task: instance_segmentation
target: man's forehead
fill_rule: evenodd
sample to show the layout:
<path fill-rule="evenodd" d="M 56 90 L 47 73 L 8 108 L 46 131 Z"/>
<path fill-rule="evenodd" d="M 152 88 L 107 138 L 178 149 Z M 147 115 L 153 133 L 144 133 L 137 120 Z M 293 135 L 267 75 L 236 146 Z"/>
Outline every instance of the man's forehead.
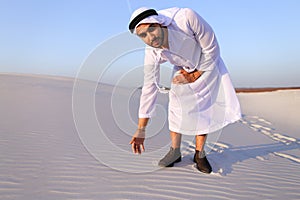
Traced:
<path fill-rule="evenodd" d="M 139 33 L 137 32 L 142 32 L 146 31 L 151 24 L 152 23 L 142 23 L 144 24 L 139 24 L 136 28 L 136 32 Z"/>
<path fill-rule="evenodd" d="M 160 26 L 160 24 L 156 23 L 145 23 L 141 24 L 136 27 L 136 32 L 138 36 L 139 34 L 147 31 L 149 27 L 153 27 Z"/>

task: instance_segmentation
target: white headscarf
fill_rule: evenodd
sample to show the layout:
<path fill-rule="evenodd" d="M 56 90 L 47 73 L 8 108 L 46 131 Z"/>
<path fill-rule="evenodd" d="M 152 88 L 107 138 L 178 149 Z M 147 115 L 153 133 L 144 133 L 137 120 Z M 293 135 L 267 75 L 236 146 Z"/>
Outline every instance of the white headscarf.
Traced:
<path fill-rule="evenodd" d="M 134 28 L 133 33 L 136 34 L 136 27 L 140 25 L 140 24 L 151 23 L 157 23 L 162 25 L 163 26 L 168 26 L 172 21 L 173 17 L 179 9 L 180 8 L 171 8 L 169 9 L 164 10 L 160 11 L 157 11 L 158 15 L 152 15 L 145 18 L 138 22 Z M 133 12 L 130 19 L 130 22 L 132 22 L 132 20 L 140 14 L 148 10 L 150 10 L 150 8 L 146 7 L 141 7 Z"/>

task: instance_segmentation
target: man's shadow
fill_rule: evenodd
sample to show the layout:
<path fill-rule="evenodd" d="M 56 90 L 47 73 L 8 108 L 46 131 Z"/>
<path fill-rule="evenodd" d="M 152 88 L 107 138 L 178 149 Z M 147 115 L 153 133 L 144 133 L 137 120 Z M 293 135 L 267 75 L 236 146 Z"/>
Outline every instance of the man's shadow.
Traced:
<path fill-rule="evenodd" d="M 233 145 L 221 143 L 229 148 L 223 148 L 219 150 L 215 150 L 219 147 L 213 149 L 212 151 L 210 147 L 206 150 L 208 159 L 211 165 L 212 165 L 213 173 L 217 173 L 223 176 L 232 173 L 233 169 L 233 165 L 239 162 L 242 162 L 249 159 L 265 160 L 264 157 L 271 154 L 275 154 L 284 151 L 296 149 L 300 149 L 300 141 L 296 139 L 296 141 L 289 144 L 282 143 L 280 142 L 267 144 L 253 145 L 235 147 L 231 146 Z M 190 166 L 193 162 L 194 150 L 193 152 L 194 147 L 190 145 L 186 150 L 185 154 L 182 159 L 183 162 L 176 164 L 178 166 Z M 292 157 L 290 156 L 286 159 L 289 159 L 293 162 L 300 163 L 300 158 L 290 159 Z M 287 155 L 285 154 L 279 154 L 282 155 Z"/>

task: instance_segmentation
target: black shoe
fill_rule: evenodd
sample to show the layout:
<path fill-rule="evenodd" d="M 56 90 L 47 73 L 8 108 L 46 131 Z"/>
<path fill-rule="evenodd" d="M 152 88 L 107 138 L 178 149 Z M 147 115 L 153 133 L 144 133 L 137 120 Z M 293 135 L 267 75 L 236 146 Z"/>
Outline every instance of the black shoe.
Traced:
<path fill-rule="evenodd" d="M 169 152 L 166 154 L 164 158 L 159 161 L 158 165 L 162 167 L 173 167 L 175 162 L 176 163 L 177 163 L 181 161 L 181 155 L 180 148 L 173 149 L 172 147 L 171 147 Z"/>
<path fill-rule="evenodd" d="M 197 165 L 197 169 L 202 172 L 204 173 L 208 173 L 208 174 L 212 172 L 212 169 L 210 164 L 209 163 L 207 159 L 204 150 L 203 152 L 196 150 L 194 157 L 194 161 Z"/>

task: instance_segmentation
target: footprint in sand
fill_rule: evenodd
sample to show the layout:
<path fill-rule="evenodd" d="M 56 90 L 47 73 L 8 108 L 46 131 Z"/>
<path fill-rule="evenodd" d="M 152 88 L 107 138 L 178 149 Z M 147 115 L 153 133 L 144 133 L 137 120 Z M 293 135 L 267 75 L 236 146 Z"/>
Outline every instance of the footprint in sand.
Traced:
<path fill-rule="evenodd" d="M 212 151 L 217 153 L 221 153 L 225 150 L 230 148 L 230 146 L 226 144 L 219 142 L 213 142 L 215 143 L 210 142 L 206 142 L 206 146 L 205 149 L 206 153 L 208 153 Z M 187 141 L 183 141 L 182 144 L 182 154 L 183 156 L 188 155 L 193 155 L 195 150 L 195 144 L 193 142 Z"/>
<path fill-rule="evenodd" d="M 269 137 L 270 139 L 289 145 L 293 143 L 297 143 L 299 144 L 295 138 L 279 133 L 275 132 L 275 130 L 272 126 L 271 128 L 272 123 L 264 119 L 257 116 L 247 116 L 245 114 L 241 120 L 241 124 L 242 123 L 248 126 L 253 130 L 257 132 L 261 133 Z"/>
<path fill-rule="evenodd" d="M 260 133 L 265 135 L 271 139 L 278 142 L 282 143 L 286 145 L 291 145 L 295 144 L 299 145 L 300 143 L 297 139 L 277 132 L 276 131 L 275 129 L 271 127 L 272 123 L 264 119 L 257 116 L 243 116 L 243 117 L 240 122 L 248 126 L 253 130 Z M 273 155 L 287 159 L 297 163 L 300 163 L 300 159 L 295 156 L 284 153 L 277 152 L 273 152 Z M 260 156 L 255 157 L 259 160 L 264 160 L 264 158 Z"/>
<path fill-rule="evenodd" d="M 212 152 L 222 153 L 224 150 L 230 148 L 228 147 L 230 146 L 223 143 L 217 142 L 215 143 L 207 143 L 207 148 L 208 146 L 209 150 L 214 151 Z"/>
<path fill-rule="evenodd" d="M 300 158 L 295 157 L 295 156 L 283 153 L 276 152 L 272 153 L 276 156 L 277 156 L 288 159 L 294 162 L 299 163 L 300 163 Z"/>

